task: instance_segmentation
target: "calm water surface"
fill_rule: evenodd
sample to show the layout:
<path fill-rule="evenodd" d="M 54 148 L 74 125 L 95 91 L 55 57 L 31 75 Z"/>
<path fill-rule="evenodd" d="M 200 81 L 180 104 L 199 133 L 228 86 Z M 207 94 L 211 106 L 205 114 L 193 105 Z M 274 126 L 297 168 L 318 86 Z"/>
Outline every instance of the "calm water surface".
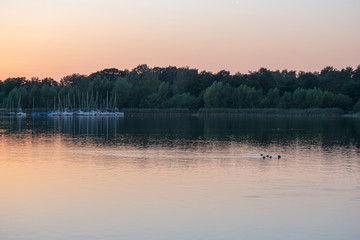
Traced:
<path fill-rule="evenodd" d="M 150 117 L 117 119 L 107 118 L 34 118 L 19 119 L 2 117 L 0 123 L 0 239 L 127 239 L 337 239 L 360 239 L 360 121 L 355 119 L 331 118 L 304 119 L 300 118 L 198 118 L 190 117 L 172 118 Z M 276 156 L 280 154 L 283 158 L 261 159 L 260 153 Z"/>

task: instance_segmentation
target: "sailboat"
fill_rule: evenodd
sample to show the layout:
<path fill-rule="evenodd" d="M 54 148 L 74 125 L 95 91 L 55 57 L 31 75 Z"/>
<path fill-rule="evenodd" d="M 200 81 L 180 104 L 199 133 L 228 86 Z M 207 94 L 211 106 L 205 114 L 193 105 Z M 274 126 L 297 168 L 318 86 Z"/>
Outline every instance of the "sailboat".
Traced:
<path fill-rule="evenodd" d="M 8 101 L 7 104 L 7 106 L 8 112 L 5 114 L 9 116 L 14 116 L 15 114 L 15 113 L 12 108 L 12 101 Z"/>
<path fill-rule="evenodd" d="M 26 113 L 23 112 L 20 104 L 21 102 L 21 96 L 20 94 L 18 105 L 18 110 L 15 115 L 18 117 L 26 117 Z"/>

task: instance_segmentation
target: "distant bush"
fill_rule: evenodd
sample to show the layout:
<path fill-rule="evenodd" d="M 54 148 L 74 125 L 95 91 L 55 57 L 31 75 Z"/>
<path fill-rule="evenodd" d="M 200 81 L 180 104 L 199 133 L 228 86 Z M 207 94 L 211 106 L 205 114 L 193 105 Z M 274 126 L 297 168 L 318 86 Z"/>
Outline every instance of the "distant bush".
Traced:
<path fill-rule="evenodd" d="M 298 109 L 293 109 L 271 108 L 240 108 L 236 109 L 232 108 L 202 108 L 197 111 L 201 114 L 223 114 L 258 115 L 339 115 L 344 114 L 344 110 L 337 108 L 320 108 Z"/>
<path fill-rule="evenodd" d="M 354 105 L 353 110 L 354 113 L 360 113 L 360 98 L 357 103 Z"/>
<path fill-rule="evenodd" d="M 120 110 L 125 113 L 188 113 L 191 111 L 187 108 L 167 108 L 163 109 L 155 108 L 125 108 Z"/>

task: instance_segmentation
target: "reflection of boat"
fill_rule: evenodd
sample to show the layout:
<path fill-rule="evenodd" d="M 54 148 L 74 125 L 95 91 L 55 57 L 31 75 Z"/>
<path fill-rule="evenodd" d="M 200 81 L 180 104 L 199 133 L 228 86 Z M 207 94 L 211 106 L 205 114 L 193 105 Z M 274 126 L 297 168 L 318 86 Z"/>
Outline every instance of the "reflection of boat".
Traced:
<path fill-rule="evenodd" d="M 8 100 L 7 103 L 6 107 L 6 111 L 4 115 L 9 116 L 14 116 L 15 114 L 14 109 L 13 111 L 13 106 L 12 101 Z"/>
<path fill-rule="evenodd" d="M 74 113 L 75 116 L 98 116 L 115 117 L 124 117 L 124 113 L 122 112 L 114 111 L 116 112 L 102 111 L 93 111 L 95 110 L 87 111 L 79 110 Z"/>
<path fill-rule="evenodd" d="M 60 116 L 60 111 L 56 110 L 52 111 L 48 111 L 47 113 L 47 116 Z"/>
<path fill-rule="evenodd" d="M 19 110 L 15 115 L 18 117 L 26 117 L 26 113 L 22 112 L 21 107 Z"/>
<path fill-rule="evenodd" d="M 48 111 L 48 112 L 43 114 L 43 115 L 52 116 L 73 116 L 74 113 L 70 111 L 66 110 L 63 111 L 57 110 L 53 111 Z"/>
<path fill-rule="evenodd" d="M 116 111 L 117 112 L 111 112 L 111 116 L 120 117 L 124 117 L 124 112 L 120 112 Z"/>
<path fill-rule="evenodd" d="M 98 114 L 98 112 L 94 110 L 91 110 L 90 112 L 90 116 L 97 116 Z"/>
<path fill-rule="evenodd" d="M 60 116 L 72 116 L 73 114 L 73 112 L 66 110 L 59 112 Z"/>
<path fill-rule="evenodd" d="M 74 113 L 74 114 L 78 116 L 90 116 L 90 112 L 86 111 L 79 110 Z"/>
<path fill-rule="evenodd" d="M 46 116 L 49 114 L 46 112 L 32 112 L 32 114 L 30 115 L 35 116 Z"/>

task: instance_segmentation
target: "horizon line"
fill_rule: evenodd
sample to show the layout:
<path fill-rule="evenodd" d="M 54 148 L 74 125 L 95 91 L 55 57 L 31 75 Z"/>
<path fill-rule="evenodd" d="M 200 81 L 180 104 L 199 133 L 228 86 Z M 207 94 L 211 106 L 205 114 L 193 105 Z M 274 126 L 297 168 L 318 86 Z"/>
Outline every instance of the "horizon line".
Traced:
<path fill-rule="evenodd" d="M 285 68 L 286 69 L 278 69 L 280 68 L 275 69 L 270 67 L 261 67 L 256 70 L 249 70 L 245 73 L 236 70 L 234 74 L 232 71 L 226 69 L 222 69 L 218 71 L 214 71 L 196 68 L 197 67 L 183 66 L 182 67 L 171 65 L 165 66 L 150 66 L 147 64 L 139 64 L 135 67 L 131 69 L 125 68 L 123 69 L 115 67 L 109 67 L 86 74 L 87 73 L 82 73 L 76 72 L 69 74 L 67 74 L 60 78 L 56 79 L 50 76 L 44 77 L 33 76 L 31 77 L 21 76 L 17 76 L 7 77 L 3 79 L 0 79 L 2 82 L 8 79 L 23 78 L 27 80 L 31 80 L 33 78 L 37 78 L 40 80 L 48 78 L 52 79 L 56 81 L 61 81 L 65 77 L 74 75 L 78 74 L 87 77 L 92 74 L 106 70 L 115 69 L 121 71 L 127 71 L 131 72 L 135 69 L 140 66 L 145 65 L 151 70 L 155 68 L 159 68 L 166 69 L 164 68 L 174 67 L 177 69 L 185 69 L 196 70 L 200 73 L 205 72 L 213 74 L 216 74 L 223 71 L 229 72 L 230 76 L 234 76 L 238 74 L 244 75 L 253 73 L 258 71 L 264 69 L 274 72 L 281 71 L 279 72 L 285 71 L 299 73 L 303 72 L 306 73 L 319 73 L 323 70 L 327 68 L 332 68 L 336 71 L 344 70 L 350 68 L 353 70 L 360 68 L 360 62 L 356 67 L 349 65 L 345 67 L 338 68 L 331 65 L 327 65 L 318 70 L 313 71 L 309 70 L 297 70 Z"/>

